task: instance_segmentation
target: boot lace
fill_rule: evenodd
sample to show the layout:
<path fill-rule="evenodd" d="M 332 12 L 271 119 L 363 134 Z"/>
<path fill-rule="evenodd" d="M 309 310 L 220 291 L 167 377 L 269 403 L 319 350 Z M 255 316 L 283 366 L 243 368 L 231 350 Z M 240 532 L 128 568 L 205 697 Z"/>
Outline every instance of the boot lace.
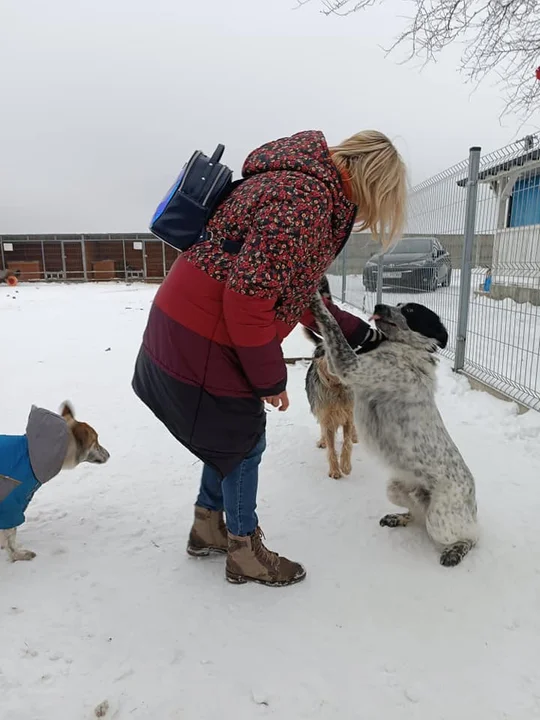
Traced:
<path fill-rule="evenodd" d="M 278 554 L 269 550 L 266 547 L 263 542 L 265 536 L 261 528 L 259 526 L 255 531 L 253 537 L 253 547 L 255 555 L 265 563 L 271 566 L 275 571 L 279 571 L 280 559 Z"/>

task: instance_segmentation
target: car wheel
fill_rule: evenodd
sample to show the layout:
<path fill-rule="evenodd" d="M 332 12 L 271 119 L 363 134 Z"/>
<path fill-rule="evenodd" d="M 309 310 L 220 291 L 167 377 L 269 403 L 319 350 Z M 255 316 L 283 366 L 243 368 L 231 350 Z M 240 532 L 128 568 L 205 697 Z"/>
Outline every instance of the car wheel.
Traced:
<path fill-rule="evenodd" d="M 448 268 L 447 274 L 442 284 L 443 287 L 449 287 L 451 284 L 452 268 Z"/>
<path fill-rule="evenodd" d="M 427 288 L 429 292 L 433 292 L 437 290 L 438 286 L 438 279 L 437 270 L 433 270 L 428 276 L 427 284 Z"/>

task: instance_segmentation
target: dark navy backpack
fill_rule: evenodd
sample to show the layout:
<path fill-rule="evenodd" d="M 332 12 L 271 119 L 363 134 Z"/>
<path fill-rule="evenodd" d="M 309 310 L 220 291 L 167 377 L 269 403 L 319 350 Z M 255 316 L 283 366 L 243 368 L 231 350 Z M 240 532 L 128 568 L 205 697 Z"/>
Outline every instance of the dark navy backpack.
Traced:
<path fill-rule="evenodd" d="M 207 239 L 206 224 L 219 205 L 242 180 L 232 181 L 232 170 L 219 162 L 225 149 L 220 143 L 210 158 L 199 151 L 195 152 L 180 173 L 175 182 L 155 211 L 150 224 L 150 231 L 158 238 L 180 251 L 185 251 L 198 242 Z"/>

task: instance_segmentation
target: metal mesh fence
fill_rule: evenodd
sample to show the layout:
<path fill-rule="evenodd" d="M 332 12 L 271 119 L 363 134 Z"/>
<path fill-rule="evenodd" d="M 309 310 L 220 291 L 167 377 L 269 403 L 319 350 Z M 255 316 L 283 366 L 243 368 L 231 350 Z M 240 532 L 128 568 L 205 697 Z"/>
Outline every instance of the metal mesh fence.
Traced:
<path fill-rule="evenodd" d="M 469 313 L 467 347 L 464 366 L 466 372 L 531 407 L 540 409 L 540 388 L 538 380 L 540 346 L 540 137 L 531 136 L 497 151 L 481 157 L 478 179 L 479 192 L 476 213 L 476 229 L 488 229 L 493 236 L 493 251 L 490 265 L 472 267 L 472 289 Z"/>
<path fill-rule="evenodd" d="M 468 159 L 413 188 L 410 194 L 407 225 L 402 239 L 383 256 L 367 234 L 355 234 L 330 270 L 332 290 L 337 297 L 367 312 L 372 310 L 379 297 L 388 303 L 420 302 L 438 313 L 449 331 L 449 343 L 443 353 L 454 360 L 454 367 L 529 407 L 540 410 L 540 385 L 538 379 L 540 362 L 540 136 L 530 136 L 496 152 L 481 156 L 479 148 L 472 150 Z"/>

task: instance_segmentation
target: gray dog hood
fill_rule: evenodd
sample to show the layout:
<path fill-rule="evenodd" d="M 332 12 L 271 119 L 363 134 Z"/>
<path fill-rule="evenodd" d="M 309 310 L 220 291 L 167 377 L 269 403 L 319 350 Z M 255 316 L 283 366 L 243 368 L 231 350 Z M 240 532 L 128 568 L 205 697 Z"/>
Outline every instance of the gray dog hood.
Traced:
<path fill-rule="evenodd" d="M 44 483 L 56 476 L 62 468 L 68 448 L 69 430 L 66 422 L 61 416 L 48 410 L 32 406 L 27 425 L 26 432 L 28 444 L 30 462 L 34 473 L 39 483 Z"/>

